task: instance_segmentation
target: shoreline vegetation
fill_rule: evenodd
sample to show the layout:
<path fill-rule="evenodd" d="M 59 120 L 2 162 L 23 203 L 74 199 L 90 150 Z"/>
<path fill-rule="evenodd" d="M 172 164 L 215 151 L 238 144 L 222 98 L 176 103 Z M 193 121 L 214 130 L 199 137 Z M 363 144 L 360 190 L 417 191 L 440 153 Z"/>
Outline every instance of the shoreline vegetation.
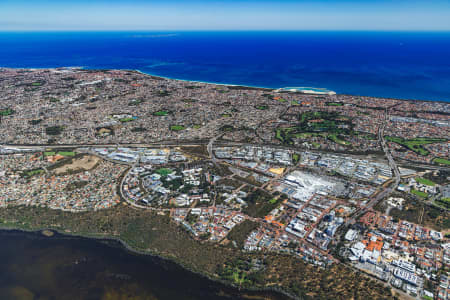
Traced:
<path fill-rule="evenodd" d="M 53 231 L 65 236 L 115 241 L 121 244 L 126 250 L 136 254 L 153 256 L 173 262 L 192 272 L 212 280 L 243 291 L 256 292 L 274 292 L 292 299 L 311 299 L 315 298 L 342 299 L 356 295 L 360 298 L 367 297 L 374 299 L 393 299 L 392 292 L 382 284 L 341 264 L 335 264 L 331 268 L 323 269 L 306 263 L 294 256 L 274 253 L 246 253 L 230 245 L 220 245 L 196 241 L 181 227 L 172 222 L 167 214 L 136 210 L 126 205 L 119 205 L 109 209 L 94 211 L 74 213 L 40 207 L 30 207 L 22 206 L 1 208 L 0 213 L 0 230 L 15 230 L 27 232 L 36 232 Z M 264 269 L 255 276 L 255 281 L 238 284 L 220 276 L 219 271 L 228 265 L 238 261 L 251 261 L 255 259 L 264 262 Z"/>
<path fill-rule="evenodd" d="M 29 230 L 21 228 L 0 227 L 0 231 L 40 234 L 44 237 L 49 238 L 63 238 L 86 239 L 98 242 L 104 241 L 117 243 L 118 247 L 132 255 L 150 256 L 154 258 L 157 258 L 163 261 L 176 264 L 188 271 L 201 277 L 224 285 L 228 287 L 236 288 L 244 294 L 246 291 L 251 292 L 274 292 L 285 296 L 294 300 L 302 300 L 302 299 L 279 288 L 256 288 L 248 287 L 241 290 L 242 288 L 224 280 L 221 280 L 206 273 L 198 271 L 181 262 L 157 253 L 143 251 L 134 248 L 127 244 L 126 242 L 119 238 L 111 236 L 101 236 L 93 235 L 91 236 L 87 235 L 73 234 L 55 229 L 46 228 L 42 229 Z M 106 244 L 110 247 L 115 247 L 116 245 Z"/>
<path fill-rule="evenodd" d="M 47 227 L 26 228 L 26 226 L 17 225 L 9 226 L 12 223 L 8 223 L 5 227 L 4 219 L 0 218 L 0 231 L 15 231 L 19 232 L 40 234 L 45 237 L 50 238 L 67 237 L 71 238 L 90 239 L 96 241 L 108 241 L 116 243 L 131 255 L 141 255 L 155 257 L 163 261 L 167 261 L 178 265 L 192 273 L 212 281 L 240 290 L 245 295 L 245 291 L 252 292 L 274 292 L 285 296 L 290 299 L 297 300 L 302 300 L 302 299 L 293 294 L 286 291 L 281 288 L 273 287 L 242 287 L 225 280 L 219 278 L 208 273 L 194 268 L 180 259 L 169 255 L 148 249 L 140 249 L 133 247 L 126 241 L 119 237 L 113 235 L 107 234 L 77 233 L 71 231 L 67 229 L 59 228 L 51 226 Z M 65 214 L 78 214 L 76 213 L 70 213 L 65 212 Z"/>

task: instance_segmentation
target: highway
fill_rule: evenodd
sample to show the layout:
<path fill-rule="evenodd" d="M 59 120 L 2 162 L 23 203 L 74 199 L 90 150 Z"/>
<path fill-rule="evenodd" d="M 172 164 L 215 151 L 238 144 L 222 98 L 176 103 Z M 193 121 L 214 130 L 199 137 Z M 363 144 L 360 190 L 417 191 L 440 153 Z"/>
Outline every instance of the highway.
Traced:
<path fill-rule="evenodd" d="M 383 199 L 389 196 L 398 186 L 400 182 L 401 178 L 399 169 L 395 161 L 392 156 L 392 154 L 384 138 L 384 131 L 386 126 L 386 122 L 389 117 L 387 110 L 385 114 L 385 119 L 383 123 L 379 126 L 378 133 L 378 139 L 381 145 L 387 159 L 390 167 L 394 175 L 393 181 L 390 185 L 379 192 L 372 198 L 366 206 L 355 213 L 353 217 L 349 219 L 345 224 L 348 225 L 353 222 L 372 208 Z"/>
<path fill-rule="evenodd" d="M 210 158 L 215 165 L 217 162 L 217 160 L 213 152 L 213 145 L 216 140 L 221 136 L 219 135 L 210 139 L 207 145 L 207 150 Z"/>
<path fill-rule="evenodd" d="M 207 140 L 201 141 L 171 141 L 148 143 L 113 144 L 69 144 L 59 145 L 55 144 L 33 145 L 0 144 L 0 154 L 2 154 L 2 148 L 7 149 L 15 148 L 18 149 L 27 149 L 39 151 L 43 151 L 47 148 L 67 149 L 80 148 L 97 148 L 124 147 L 122 148 L 132 147 L 149 148 L 165 146 L 170 147 L 192 146 L 207 145 L 207 150 L 212 161 L 216 163 L 217 161 L 213 154 L 213 147 L 220 135 Z M 283 149 L 300 151 L 304 150 L 299 148 L 285 145 L 267 144 L 257 144 L 234 142 L 217 142 L 222 146 L 266 146 L 279 149 Z M 429 169 L 450 171 L 450 167 L 426 164 L 421 164 L 413 162 L 407 162 L 408 166 Z M 383 136 L 380 137 L 380 129 L 379 131 L 379 140 L 390 163 L 398 171 L 396 164 L 393 160 L 390 152 L 386 153 L 387 148 Z M 325 151 L 314 151 L 321 153 L 336 153 L 343 154 L 339 152 Z M 348 154 L 347 155 L 355 157 L 362 157 L 362 155 Z M 384 124 L 382 130 L 384 131 Z"/>

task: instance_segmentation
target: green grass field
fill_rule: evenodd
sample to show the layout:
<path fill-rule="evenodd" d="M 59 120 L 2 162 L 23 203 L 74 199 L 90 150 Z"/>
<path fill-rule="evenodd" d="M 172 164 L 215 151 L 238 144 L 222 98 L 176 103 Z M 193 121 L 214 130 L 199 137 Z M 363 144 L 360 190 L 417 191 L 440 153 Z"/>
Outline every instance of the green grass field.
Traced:
<path fill-rule="evenodd" d="M 419 183 L 430 186 L 434 186 L 437 184 L 432 181 L 424 178 L 418 177 L 416 177 L 415 180 Z"/>
<path fill-rule="evenodd" d="M 343 103 L 339 102 L 326 102 L 326 106 L 343 106 Z"/>
<path fill-rule="evenodd" d="M 296 133 L 292 134 L 291 132 L 296 129 L 292 128 L 278 128 L 276 131 L 276 139 L 277 139 L 283 142 L 283 143 L 292 144 L 292 140 L 291 140 L 293 137 L 301 139 L 306 139 L 314 137 L 320 137 L 327 138 L 332 141 L 338 144 L 346 146 L 350 145 L 350 143 L 349 142 L 344 140 L 343 137 L 336 135 L 338 134 L 322 132 L 324 133 L 312 132 L 304 132 Z"/>
<path fill-rule="evenodd" d="M 173 170 L 166 168 L 162 168 L 155 170 L 155 174 L 156 173 L 162 176 L 163 177 L 165 177 L 173 172 Z"/>
<path fill-rule="evenodd" d="M 413 189 L 412 188 L 411 193 L 418 196 L 422 198 L 427 198 L 428 196 L 428 194 L 424 192 Z"/>
<path fill-rule="evenodd" d="M 268 201 L 270 202 L 268 203 L 272 204 L 276 204 L 277 203 L 277 199 L 274 198 Z"/>
<path fill-rule="evenodd" d="M 294 138 L 301 139 L 308 139 L 316 137 L 320 137 L 325 138 L 337 144 L 345 146 L 351 145 L 351 143 L 346 139 L 356 133 L 352 130 L 354 126 L 351 119 L 336 112 L 318 111 L 307 111 L 298 115 L 298 123 L 292 127 L 284 128 L 277 128 L 275 134 L 276 139 L 280 140 L 282 143 L 292 145 Z"/>
<path fill-rule="evenodd" d="M 39 175 L 45 172 L 44 171 L 43 169 L 35 169 L 33 170 L 29 170 L 24 172 L 23 175 L 26 177 L 31 177 L 35 175 Z"/>
<path fill-rule="evenodd" d="M 423 138 L 405 139 L 398 137 L 386 136 L 385 139 L 389 142 L 393 142 L 403 146 L 412 151 L 418 154 L 423 156 L 427 156 L 430 152 L 423 147 L 423 146 L 429 144 L 444 142 L 446 141 L 446 139 L 434 138 Z"/>
<path fill-rule="evenodd" d="M 155 116 L 167 116 L 169 113 L 169 111 L 163 110 L 155 112 L 152 114 Z"/>
<path fill-rule="evenodd" d="M 134 118 L 133 117 L 129 117 L 127 118 L 123 118 L 119 120 L 120 122 L 124 123 L 134 121 Z"/>
<path fill-rule="evenodd" d="M 441 158 L 436 158 L 432 161 L 435 163 L 440 164 L 450 165 L 450 160 L 445 159 Z"/>
<path fill-rule="evenodd" d="M 9 108 L 6 109 L 0 110 L 0 116 L 8 116 L 13 114 L 14 112 L 15 111 Z"/>
<path fill-rule="evenodd" d="M 181 125 L 171 125 L 170 128 L 170 130 L 175 131 L 180 131 L 185 129 L 185 126 Z"/>
<path fill-rule="evenodd" d="M 75 152 L 71 151 L 61 151 L 57 152 L 53 151 L 47 151 L 43 153 L 44 157 L 51 156 L 53 156 L 57 154 L 62 156 L 71 157 L 75 156 Z"/>
<path fill-rule="evenodd" d="M 75 152 L 69 151 L 61 151 L 56 154 L 63 156 L 70 157 L 71 157 L 75 156 Z"/>
<path fill-rule="evenodd" d="M 289 141 L 285 138 L 285 134 L 286 136 L 290 133 L 289 132 L 293 130 L 292 128 L 277 128 L 276 131 L 276 139 L 277 139 L 283 142 L 283 143 L 287 143 Z"/>

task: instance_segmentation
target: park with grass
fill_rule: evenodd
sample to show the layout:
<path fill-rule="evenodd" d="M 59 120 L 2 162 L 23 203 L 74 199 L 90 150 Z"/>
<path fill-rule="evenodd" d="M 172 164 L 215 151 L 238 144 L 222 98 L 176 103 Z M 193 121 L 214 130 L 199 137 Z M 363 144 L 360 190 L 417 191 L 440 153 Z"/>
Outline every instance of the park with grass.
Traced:
<path fill-rule="evenodd" d="M 8 108 L 4 109 L 0 109 L 0 116 L 8 116 L 14 114 L 14 110 L 11 109 L 11 108 Z"/>
<path fill-rule="evenodd" d="M 435 158 L 433 161 L 434 163 L 439 164 L 446 165 L 450 165 L 450 160 L 449 160 L 442 158 Z"/>
<path fill-rule="evenodd" d="M 325 102 L 326 106 L 343 106 L 343 103 L 341 102 L 326 102 L 326 104 Z"/>
<path fill-rule="evenodd" d="M 155 173 L 156 173 L 163 177 L 166 177 L 173 172 L 173 170 L 168 168 L 161 168 L 156 170 L 155 169 Z"/>
<path fill-rule="evenodd" d="M 50 156 L 59 155 L 66 157 L 71 157 L 75 156 L 76 153 L 72 151 L 46 151 L 43 153 L 44 157 Z"/>
<path fill-rule="evenodd" d="M 436 183 L 428 179 L 420 177 L 417 177 L 415 178 L 416 182 L 417 182 L 424 185 L 431 186 L 435 186 L 436 184 Z"/>
<path fill-rule="evenodd" d="M 39 169 L 28 170 L 23 172 L 22 175 L 24 177 L 28 178 L 36 175 L 40 175 L 44 173 L 45 171 L 41 168 L 37 168 Z"/>
<path fill-rule="evenodd" d="M 412 189 L 411 188 L 411 192 L 412 194 L 417 196 L 421 198 L 428 198 L 428 194 L 424 192 L 418 190 Z"/>
<path fill-rule="evenodd" d="M 171 131 L 181 131 L 186 129 L 187 128 L 183 125 L 172 125 L 169 127 Z"/>
<path fill-rule="evenodd" d="M 437 143 L 446 142 L 447 140 L 446 139 L 438 138 L 428 138 L 422 137 L 409 139 L 405 139 L 400 137 L 389 136 L 385 136 L 386 141 L 396 143 L 420 155 L 425 156 L 429 155 L 429 151 L 423 147 L 425 145 Z"/>
<path fill-rule="evenodd" d="M 170 111 L 166 110 L 159 110 L 161 111 L 157 111 L 152 114 L 155 116 L 166 116 L 170 114 Z"/>
<path fill-rule="evenodd" d="M 71 151 L 60 151 L 58 152 L 57 153 L 57 154 L 62 156 L 69 157 L 73 157 L 75 156 L 75 152 Z"/>
<path fill-rule="evenodd" d="M 274 136 L 284 144 L 293 145 L 293 139 L 308 139 L 314 137 L 320 137 L 328 139 L 338 144 L 345 146 L 350 145 L 350 142 L 346 141 L 346 136 L 357 134 L 353 130 L 353 124 L 348 118 L 344 117 L 337 113 L 333 112 L 313 111 L 315 112 L 305 112 L 299 115 L 298 118 L 299 122 L 294 126 L 277 128 Z"/>
<path fill-rule="evenodd" d="M 127 118 L 122 118 L 118 120 L 122 123 L 124 123 L 131 122 L 135 120 L 137 118 L 133 117 L 125 117 Z"/>
<path fill-rule="evenodd" d="M 283 98 L 279 97 L 276 97 L 272 98 L 279 102 L 283 103 L 287 102 L 287 100 Z"/>

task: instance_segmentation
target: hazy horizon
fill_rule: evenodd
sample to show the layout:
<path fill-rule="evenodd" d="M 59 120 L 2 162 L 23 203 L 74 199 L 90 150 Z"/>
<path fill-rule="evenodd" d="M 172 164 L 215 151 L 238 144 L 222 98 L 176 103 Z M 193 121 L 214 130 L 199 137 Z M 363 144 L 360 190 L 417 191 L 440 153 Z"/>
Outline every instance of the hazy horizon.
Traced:
<path fill-rule="evenodd" d="M 376 0 L 372 1 L 340 0 L 303 0 L 298 1 L 286 0 L 282 1 L 266 0 L 259 1 L 251 0 L 216 0 L 208 1 L 204 0 L 188 1 L 177 0 L 155 1 L 133 0 L 129 1 L 119 0 L 66 1 L 44 0 L 29 1 L 21 0 L 3 0 L 0 4 L 0 31 L 450 31 L 450 1 L 439 0 L 433 1 Z"/>

